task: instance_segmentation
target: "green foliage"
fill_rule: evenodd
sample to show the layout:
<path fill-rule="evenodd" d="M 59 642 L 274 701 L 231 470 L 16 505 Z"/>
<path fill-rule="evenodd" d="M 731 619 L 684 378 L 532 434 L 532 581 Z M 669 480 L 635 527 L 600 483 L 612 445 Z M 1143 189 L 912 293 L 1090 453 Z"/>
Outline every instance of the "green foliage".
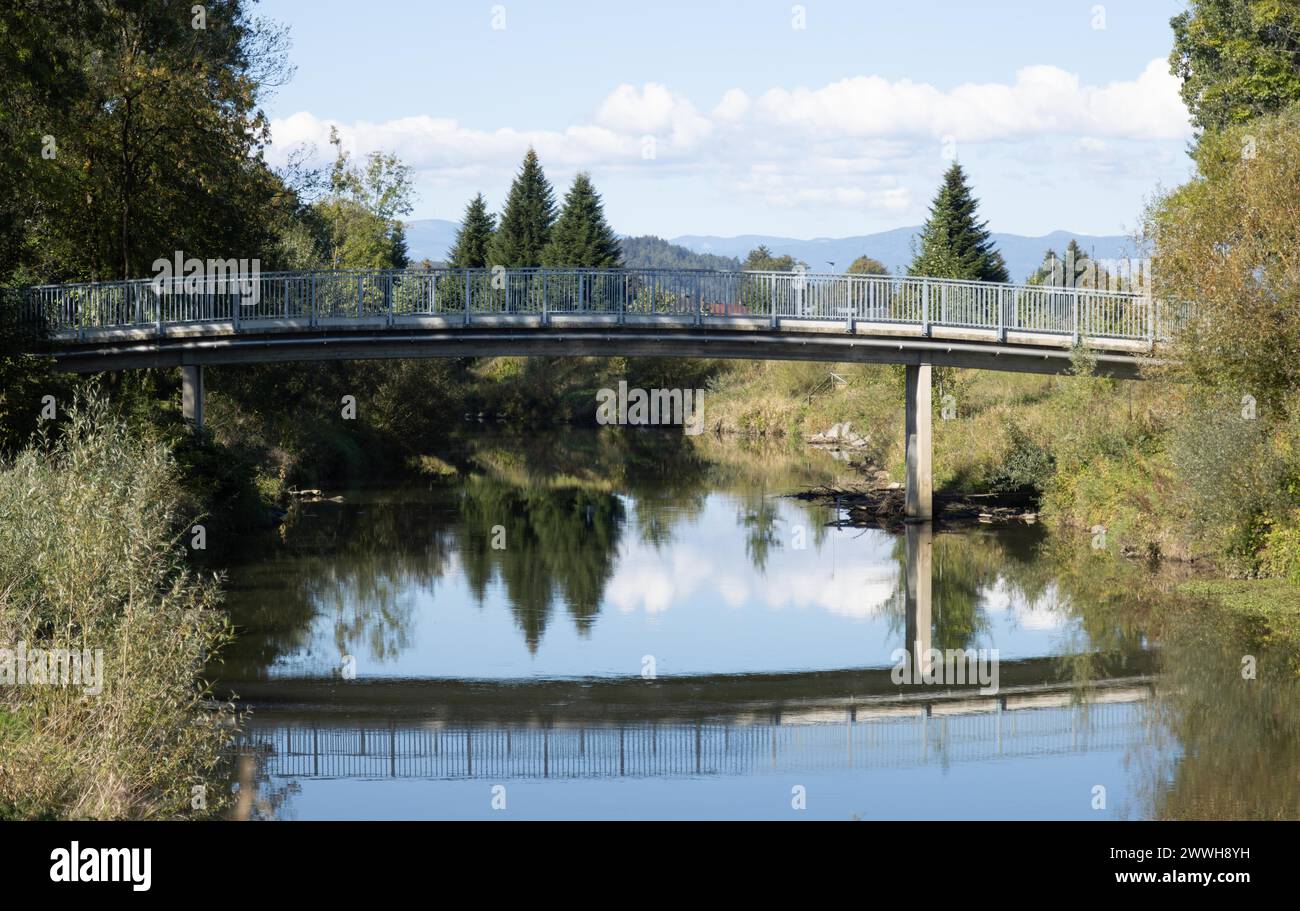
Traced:
<path fill-rule="evenodd" d="M 869 256 L 864 254 L 853 261 L 846 270 L 847 274 L 870 275 L 890 275 L 889 270 L 883 263 Z"/>
<path fill-rule="evenodd" d="M 462 418 L 468 396 L 468 362 L 458 359 L 334 362 L 307 366 L 296 364 L 210 368 L 207 375 L 208 396 L 207 419 L 214 443 L 237 452 L 249 453 L 251 459 L 274 474 L 272 487 L 310 486 L 354 480 L 399 469 L 411 458 L 445 440 L 449 427 Z M 343 420 L 340 402 L 344 395 L 354 395 L 359 405 L 355 420 Z M 267 403 L 293 403 L 290 407 Z"/>
<path fill-rule="evenodd" d="M 1186 506 L 1192 532 L 1223 555 L 1230 570 L 1247 574 L 1255 572 L 1255 558 L 1273 516 L 1286 515 L 1285 479 L 1290 470 L 1273 443 L 1268 420 L 1244 417 L 1240 403 L 1225 396 L 1193 396 L 1183 404 L 1169 431 L 1169 453 L 1181 481 L 1177 493 Z"/>
<path fill-rule="evenodd" d="M 33 330 L 18 323 L 15 311 L 16 298 L 0 289 L 0 459 L 24 446 L 38 426 L 43 396 L 54 394 L 56 401 L 66 400 L 67 379 L 54 373 L 51 360 L 26 353 L 39 349 L 40 338 Z"/>
<path fill-rule="evenodd" d="M 191 524 L 180 508 L 177 468 L 165 445 L 138 440 L 98 402 L 71 407 L 61 436 L 25 450 L 0 470 L 0 643 L 26 642 L 28 647 L 104 651 L 102 691 L 90 697 L 78 686 L 0 686 L 0 715 L 19 720 L 11 736 L 0 737 L 0 808 L 24 818 L 152 818 L 191 815 L 191 786 L 206 784 L 209 811 L 219 811 L 223 801 L 221 763 L 230 735 L 227 712 L 205 707 L 208 692 L 197 671 L 229 638 L 228 625 L 218 610 L 217 580 L 199 578 L 187 566 L 182 538 Z"/>
<path fill-rule="evenodd" d="M 731 271 L 740 269 L 740 262 L 736 258 L 697 253 L 685 247 L 673 244 L 656 236 L 647 235 L 638 237 L 624 237 L 621 241 L 624 263 L 629 268 L 684 269 L 702 269 Z"/>
<path fill-rule="evenodd" d="M 511 268 L 535 267 L 541 265 L 543 252 L 550 240 L 551 232 L 556 218 L 554 192 L 544 173 L 534 149 L 530 146 L 526 154 L 520 171 L 513 182 L 489 252 L 490 265 Z"/>
<path fill-rule="evenodd" d="M 393 155 L 377 152 L 370 153 L 363 168 L 356 167 L 343 149 L 336 129 L 331 128 L 331 143 L 336 147 L 336 157 L 331 171 L 330 195 L 313 207 L 326 233 L 324 240 L 330 267 L 368 269 L 404 268 L 407 264 L 404 228 L 398 216 L 411 212 L 411 169 Z"/>
<path fill-rule="evenodd" d="M 1008 282 L 1009 277 L 1003 258 L 993 245 L 987 223 L 977 220 L 978 202 L 973 195 L 961 165 L 954 162 L 945 174 L 943 183 L 931 207 L 930 215 L 920 234 L 920 246 L 908 270 L 909 275 L 997 282 Z"/>
<path fill-rule="evenodd" d="M 792 271 L 799 265 L 805 266 L 807 265 L 796 260 L 791 255 L 775 256 L 765 245 L 761 245 L 749 253 L 742 267 L 746 271 L 774 271 L 787 272 Z"/>
<path fill-rule="evenodd" d="M 1211 133 L 1264 115 L 1277 112 L 1300 99 L 1300 2 L 1296 0 L 1189 0 L 1188 9 L 1171 19 L 1175 42 L 1169 58 L 1171 72 L 1182 80 L 1181 94 L 1196 126 Z"/>
<path fill-rule="evenodd" d="M 994 490 L 1007 493 L 1026 491 L 1040 493 L 1048 487 L 1055 470 L 1055 459 L 1049 450 L 1032 439 L 1019 424 L 1013 420 L 1007 422 L 1007 445 L 1001 465 L 991 481 Z"/>
<path fill-rule="evenodd" d="M 453 247 L 449 255 L 449 265 L 456 268 L 485 268 L 489 265 L 488 258 L 490 245 L 496 228 L 494 215 L 488 212 L 484 196 L 479 192 L 468 205 Z"/>
<path fill-rule="evenodd" d="M 1068 243 L 1065 252 L 1060 256 L 1051 248 L 1045 252 L 1043 262 L 1035 272 L 1027 278 L 1026 284 L 1058 287 L 1125 290 L 1122 284 L 1114 285 L 1115 279 L 1099 264 L 1092 259 L 1080 246 L 1073 237 Z"/>
<path fill-rule="evenodd" d="M 1293 391 L 1300 388 L 1300 371 L 1296 371 L 1296 352 L 1300 350 L 1300 219 L 1295 216 L 1300 193 L 1300 104 L 1280 114 L 1260 118 L 1250 124 L 1203 137 L 1198 156 L 1199 177 L 1161 199 L 1147 213 L 1148 232 L 1155 243 L 1154 273 L 1156 295 L 1166 300 L 1195 303 L 1195 316 L 1177 337 L 1178 379 L 1202 390 L 1222 390 L 1224 395 L 1253 396 L 1262 415 L 1276 414 Z"/>
<path fill-rule="evenodd" d="M 260 157 L 267 138 L 267 121 L 257 106 L 259 93 L 285 76 L 284 33 L 250 18 L 245 0 L 206 3 L 206 29 L 191 28 L 191 4 L 180 2 L 79 4 L 16 0 L 0 9 L 0 93 L 0 280 L 13 276 L 54 279 L 136 277 L 149 274 L 153 261 L 179 250 L 196 257 L 260 256 L 271 248 L 277 212 L 291 195 Z"/>
<path fill-rule="evenodd" d="M 605 220 L 602 202 L 587 173 L 579 171 L 565 199 L 563 209 L 551 232 L 550 240 L 542 254 L 542 264 L 551 267 L 577 266 L 599 268 L 619 268 L 622 264 L 622 252 L 617 236 Z"/>

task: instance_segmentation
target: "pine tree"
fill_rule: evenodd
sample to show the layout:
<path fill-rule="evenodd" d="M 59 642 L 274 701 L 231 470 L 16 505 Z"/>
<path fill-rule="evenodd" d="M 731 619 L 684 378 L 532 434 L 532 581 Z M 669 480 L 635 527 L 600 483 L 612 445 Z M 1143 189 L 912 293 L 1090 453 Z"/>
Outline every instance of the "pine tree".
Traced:
<path fill-rule="evenodd" d="M 495 229 L 495 216 L 487 210 L 486 201 L 480 192 L 468 205 L 454 244 L 449 256 L 449 265 L 455 268 L 484 268 L 488 266 L 489 252 Z"/>
<path fill-rule="evenodd" d="M 619 268 L 622 263 L 622 249 L 616 234 L 605 220 L 602 202 L 587 173 L 579 172 L 565 198 L 563 210 L 552 231 L 551 239 L 542 256 L 542 264 L 551 267 L 570 267 Z"/>
<path fill-rule="evenodd" d="M 964 170 L 955 162 L 945 174 L 943 183 L 931 207 L 930 216 L 921 233 L 920 248 L 908 269 L 909 275 L 1000 282 L 1009 282 L 1009 275 L 1003 258 L 993 245 L 986 222 L 978 221 L 976 212 L 978 204 L 969 187 Z"/>
<path fill-rule="evenodd" d="M 530 147 L 525 156 L 520 172 L 513 182 L 500 222 L 489 249 L 489 265 L 511 268 L 540 266 L 542 253 L 549 241 L 556 216 L 553 190 L 546 178 L 534 149 Z"/>

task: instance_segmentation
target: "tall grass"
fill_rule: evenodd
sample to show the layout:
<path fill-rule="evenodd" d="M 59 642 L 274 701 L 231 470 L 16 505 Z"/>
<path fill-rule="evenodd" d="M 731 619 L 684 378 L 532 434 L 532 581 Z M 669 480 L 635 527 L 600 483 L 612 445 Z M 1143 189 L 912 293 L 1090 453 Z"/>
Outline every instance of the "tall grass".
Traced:
<path fill-rule="evenodd" d="M 199 677 L 206 658 L 228 641 L 228 624 L 218 609 L 218 580 L 196 576 L 187 566 L 184 550 L 189 524 L 182 519 L 177 468 L 166 445 L 137 438 L 98 401 L 73 406 L 56 440 L 42 438 L 0 468 L 0 646 L 103 650 L 103 690 L 92 696 L 79 686 L 0 685 L 0 814 L 25 818 L 161 818 L 193 815 L 197 803 L 218 811 L 227 788 L 215 786 L 229 732 L 229 711 L 204 708 L 208 692 Z"/>

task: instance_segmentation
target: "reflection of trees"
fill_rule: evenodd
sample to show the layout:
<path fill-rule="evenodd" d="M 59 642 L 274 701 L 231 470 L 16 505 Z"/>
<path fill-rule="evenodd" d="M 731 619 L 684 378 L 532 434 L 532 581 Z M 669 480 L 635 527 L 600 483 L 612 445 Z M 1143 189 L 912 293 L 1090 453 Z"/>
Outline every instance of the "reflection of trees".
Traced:
<path fill-rule="evenodd" d="M 380 662 L 408 648 L 414 602 L 410 592 L 431 591 L 443 573 L 450 550 L 449 526 L 452 515 L 425 491 L 407 489 L 338 504 L 316 504 L 297 507 L 283 528 L 280 543 L 260 538 L 251 545 L 260 554 L 271 548 L 273 556 L 233 569 L 226 602 L 240 634 L 223 659 L 243 675 L 254 676 L 280 658 L 309 649 L 312 625 L 321 614 L 331 618 L 337 655 L 321 656 L 332 667 L 341 655 L 366 652 Z M 248 590 L 260 593 L 255 599 L 244 595 Z"/>
<path fill-rule="evenodd" d="M 746 552 L 754 567 L 761 572 L 765 571 L 770 550 L 774 547 L 781 547 L 776 530 L 779 514 L 775 505 L 762 489 L 742 495 L 738 519 L 745 532 L 745 542 Z"/>
<path fill-rule="evenodd" d="M 989 626 L 981 604 L 1000 581 L 1014 603 L 1032 605 L 1051 600 L 1056 608 L 1077 620 L 1081 630 L 1077 641 L 1060 643 L 1071 665 L 1063 669 L 1063 676 L 1082 684 L 1096 676 L 1112 676 L 1124 672 L 1126 663 L 1144 650 L 1149 633 L 1147 616 L 1160 597 L 1141 581 L 1149 573 L 1142 566 L 1093 554 L 1064 542 L 1050 547 L 1053 540 L 1042 527 L 1010 527 L 935 534 L 933 538 L 932 613 L 934 647 L 944 649 L 970 647 Z M 903 536 L 898 536 L 893 556 L 906 570 L 906 550 Z M 902 625 L 902 590 L 894 603 L 895 623 Z"/>
<path fill-rule="evenodd" d="M 577 487 L 523 488 L 495 478 L 475 476 L 464 483 L 460 503 L 459 548 L 468 583 L 480 603 L 494 575 L 503 582 L 511 608 L 530 648 L 535 650 L 548 622 L 554 598 L 561 597 L 581 632 L 589 630 L 603 599 L 604 588 L 611 578 L 624 516 L 622 502 L 612 494 Z M 493 549 L 493 527 L 504 528 L 504 548 Z"/>
<path fill-rule="evenodd" d="M 966 534 L 935 534 L 932 542 L 931 614 L 933 647 L 940 649 L 963 649 L 971 646 L 988 625 L 981 605 L 985 594 L 1005 572 L 1007 559 L 1000 535 Z M 900 578 L 900 587 L 906 578 L 907 552 L 904 535 L 896 539 L 893 556 L 903 568 Z M 894 601 L 895 611 L 906 602 L 901 593 Z M 904 618 L 896 614 L 893 625 L 901 625 Z"/>
<path fill-rule="evenodd" d="M 1149 741 L 1138 756 L 1152 765 L 1142 769 L 1141 788 L 1148 805 L 1144 810 L 1159 819 L 1294 819 L 1300 816 L 1300 684 L 1293 672 L 1294 656 L 1262 645 L 1245 629 L 1207 605 L 1190 605 L 1170 613 L 1173 619 L 1162 635 L 1162 694 L 1159 701 L 1162 724 L 1151 725 Z M 1256 680 L 1242 679 L 1243 655 L 1256 658 Z M 1162 741 L 1172 735 L 1176 743 Z"/>

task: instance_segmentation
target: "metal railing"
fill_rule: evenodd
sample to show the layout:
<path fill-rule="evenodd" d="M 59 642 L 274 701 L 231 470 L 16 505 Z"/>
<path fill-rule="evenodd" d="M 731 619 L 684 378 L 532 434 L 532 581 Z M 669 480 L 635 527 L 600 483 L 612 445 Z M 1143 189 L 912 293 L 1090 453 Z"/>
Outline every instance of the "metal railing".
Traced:
<path fill-rule="evenodd" d="M 900 768 L 938 763 L 989 761 L 1017 756 L 1056 755 L 1122 749 L 1142 739 L 1154 716 L 1150 703 L 1141 699 L 1126 702 L 1003 710 L 932 716 L 922 706 L 910 713 L 873 717 L 818 718 L 816 723 L 696 721 L 565 726 L 457 726 L 265 724 L 255 723 L 241 745 L 264 757 L 267 771 L 274 777 L 592 778 L 746 774 L 856 768 Z"/>
<path fill-rule="evenodd" d="M 926 335 L 932 326 L 992 330 L 1004 341 L 1009 331 L 1083 338 L 1165 342 L 1188 308 L 1169 306 L 1141 293 L 930 278 L 795 272 L 740 272 L 640 269 L 551 269 L 471 270 L 440 268 L 427 270 L 318 271 L 253 274 L 241 284 L 226 278 L 195 278 L 179 284 L 155 279 L 34 286 L 23 291 L 22 317 L 42 324 L 58 339 L 78 338 L 99 330 L 151 329 L 161 336 L 170 327 L 209 323 L 226 324 L 236 334 L 246 327 L 294 329 L 345 326 L 403 325 L 419 318 L 438 317 L 465 325 L 513 316 L 533 316 L 544 326 L 556 317 L 601 317 L 621 323 L 653 319 L 688 324 L 742 319 L 795 328 L 811 321 L 842 323 L 850 333 L 858 323 L 913 325 Z"/>

